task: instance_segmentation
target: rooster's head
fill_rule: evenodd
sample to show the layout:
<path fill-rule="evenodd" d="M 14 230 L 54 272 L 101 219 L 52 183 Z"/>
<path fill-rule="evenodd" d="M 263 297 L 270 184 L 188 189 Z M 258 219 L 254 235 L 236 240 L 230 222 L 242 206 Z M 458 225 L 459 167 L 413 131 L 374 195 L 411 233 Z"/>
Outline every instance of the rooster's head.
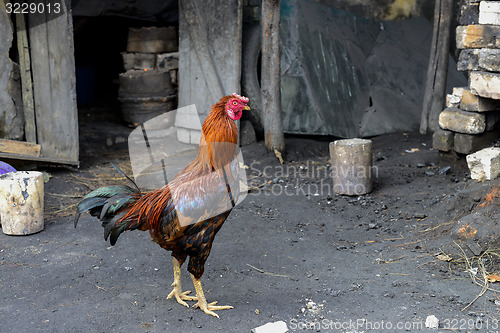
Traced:
<path fill-rule="evenodd" d="M 228 116 L 234 121 L 235 121 L 241 118 L 243 110 L 250 110 L 249 106 L 246 104 L 250 101 L 247 97 L 241 96 L 235 93 L 233 93 L 231 97 L 228 100 L 225 106 L 225 110 Z"/>

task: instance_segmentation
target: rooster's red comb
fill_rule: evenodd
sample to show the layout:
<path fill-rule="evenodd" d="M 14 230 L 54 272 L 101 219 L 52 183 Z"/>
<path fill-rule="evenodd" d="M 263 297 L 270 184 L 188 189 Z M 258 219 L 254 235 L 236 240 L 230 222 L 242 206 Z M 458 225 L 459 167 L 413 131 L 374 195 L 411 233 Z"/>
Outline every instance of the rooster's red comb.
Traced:
<path fill-rule="evenodd" d="M 237 98 L 238 98 L 242 101 L 246 103 L 248 103 L 249 99 L 249 98 L 242 96 L 238 95 L 240 94 L 234 93 L 232 95 Z"/>

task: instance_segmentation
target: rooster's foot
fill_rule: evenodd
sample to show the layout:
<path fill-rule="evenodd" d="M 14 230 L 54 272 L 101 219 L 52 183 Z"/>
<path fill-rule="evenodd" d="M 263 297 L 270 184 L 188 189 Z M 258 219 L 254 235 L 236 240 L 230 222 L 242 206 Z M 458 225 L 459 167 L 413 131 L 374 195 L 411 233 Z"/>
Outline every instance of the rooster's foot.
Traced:
<path fill-rule="evenodd" d="M 185 291 L 183 292 L 176 287 L 175 282 L 172 284 L 174 288 L 167 297 L 167 299 L 169 299 L 175 296 L 176 299 L 178 303 L 184 306 L 189 307 L 189 305 L 184 301 L 190 301 L 197 300 L 197 296 L 188 296 L 188 294 L 192 291 Z"/>
<path fill-rule="evenodd" d="M 221 310 L 232 309 L 232 306 L 219 306 L 215 305 L 218 301 L 207 303 L 202 286 L 200 280 L 196 278 L 191 274 L 192 279 L 195 287 L 197 296 L 196 297 L 198 301 L 192 308 L 199 308 L 205 313 L 213 316 L 219 318 L 219 316 L 213 311 Z"/>

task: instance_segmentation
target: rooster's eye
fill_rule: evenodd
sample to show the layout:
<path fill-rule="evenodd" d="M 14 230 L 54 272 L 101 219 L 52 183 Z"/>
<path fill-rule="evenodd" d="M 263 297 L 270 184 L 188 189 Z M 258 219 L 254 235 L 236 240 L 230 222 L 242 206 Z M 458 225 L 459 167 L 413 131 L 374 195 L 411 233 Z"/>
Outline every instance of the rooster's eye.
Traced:
<path fill-rule="evenodd" d="M 236 107 L 237 103 L 236 101 L 235 101 L 233 101 L 233 105 L 235 105 Z"/>

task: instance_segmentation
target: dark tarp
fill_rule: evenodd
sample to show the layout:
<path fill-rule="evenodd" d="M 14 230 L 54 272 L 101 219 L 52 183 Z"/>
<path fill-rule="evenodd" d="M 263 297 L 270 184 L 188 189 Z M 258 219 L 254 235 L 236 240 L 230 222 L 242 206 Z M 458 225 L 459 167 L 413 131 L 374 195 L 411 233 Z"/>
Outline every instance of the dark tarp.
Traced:
<path fill-rule="evenodd" d="M 393 132 L 418 129 L 420 121 L 426 75 L 432 36 L 432 26 L 426 18 L 418 18 L 401 21 L 377 21 L 356 16 L 348 12 L 327 7 L 312 0 L 282 0 L 281 44 L 282 94 L 285 133 L 329 135 L 347 137 L 370 136 Z M 450 59 L 448 82 L 448 92 L 454 86 L 465 86 L 467 82 L 464 76 L 456 70 L 455 62 Z"/>

